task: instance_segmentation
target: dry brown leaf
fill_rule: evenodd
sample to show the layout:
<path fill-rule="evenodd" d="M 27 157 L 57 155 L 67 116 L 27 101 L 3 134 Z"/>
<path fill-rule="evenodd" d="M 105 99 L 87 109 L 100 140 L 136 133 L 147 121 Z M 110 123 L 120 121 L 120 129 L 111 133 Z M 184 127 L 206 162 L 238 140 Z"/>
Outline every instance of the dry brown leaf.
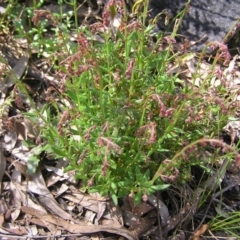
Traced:
<path fill-rule="evenodd" d="M 0 214 L 5 214 L 8 210 L 9 209 L 7 205 L 6 201 L 3 197 L 1 200 L 0 198 Z"/>
<path fill-rule="evenodd" d="M 98 201 L 97 204 L 98 208 L 97 217 L 98 222 L 99 221 L 103 215 L 106 209 L 106 202 L 102 202 Z"/>
<path fill-rule="evenodd" d="M 5 131 L 4 138 L 4 148 L 7 150 L 12 150 L 16 145 L 18 139 L 17 134 L 16 132 L 12 131 L 7 131 L 6 133 Z"/>
<path fill-rule="evenodd" d="M 23 176 L 27 177 L 26 170 L 27 170 L 27 166 L 20 162 L 12 159 L 11 157 L 5 159 L 12 164 Z"/>
<path fill-rule="evenodd" d="M 122 225 L 123 227 L 124 223 L 122 213 L 122 212 L 121 208 L 117 205 L 117 206 L 112 202 L 114 201 L 109 201 L 105 203 L 108 205 L 106 206 L 106 210 L 103 215 L 104 218 L 109 220 L 113 223 L 111 224 Z M 108 223 L 110 222 L 106 222 L 106 224 Z"/>
<path fill-rule="evenodd" d="M 95 223 L 94 222 L 94 220 L 96 216 L 96 213 L 94 213 L 91 211 L 87 210 L 85 213 L 85 217 L 84 217 L 87 222 Z"/>
<path fill-rule="evenodd" d="M 31 199 L 26 193 L 26 184 L 23 182 L 21 182 L 21 174 L 22 174 L 26 175 L 26 171 L 19 171 L 19 167 L 20 163 L 12 161 L 12 158 L 10 161 L 15 166 L 15 170 L 14 168 L 12 176 L 12 180 L 9 184 L 9 190 L 12 191 L 13 199 L 11 200 L 12 204 L 10 205 L 17 209 L 21 209 L 21 205 L 31 207 L 41 211 L 46 212 L 46 211 L 41 205 L 37 204 L 32 200 L 33 196 L 31 196 Z M 20 168 L 21 170 L 22 168 L 20 166 Z M 0 208 L 1 210 L 1 206 Z"/>
<path fill-rule="evenodd" d="M 203 235 L 208 228 L 208 225 L 206 224 L 204 224 L 194 233 L 193 240 L 199 240 L 201 235 Z"/>
<path fill-rule="evenodd" d="M 27 131 L 25 125 L 17 121 L 15 121 L 14 124 L 14 128 L 18 136 L 18 140 L 26 140 L 27 138 Z"/>
<path fill-rule="evenodd" d="M 26 128 L 27 136 L 30 138 L 37 138 L 39 136 L 40 132 L 39 126 L 37 126 L 29 120 L 25 118 L 24 120 L 24 124 Z"/>
<path fill-rule="evenodd" d="M 4 215 L 2 214 L 0 214 L 0 225 L 1 227 L 4 222 Z"/>
<path fill-rule="evenodd" d="M 0 233 L 8 235 L 6 234 L 9 234 L 9 232 L 5 230 L 1 227 L 0 228 Z"/>
<path fill-rule="evenodd" d="M 168 221 L 170 218 L 170 216 L 169 211 L 167 207 L 164 203 L 164 202 L 159 199 L 156 198 L 156 196 L 148 196 L 148 200 L 155 208 L 159 207 L 159 212 L 161 219 L 163 225 L 165 225 Z M 158 204 L 157 202 L 158 200 Z"/>
<path fill-rule="evenodd" d="M 106 209 L 107 205 L 106 201 L 104 201 L 100 194 L 97 192 L 93 193 L 90 193 L 89 195 L 97 200 L 98 211 L 97 214 L 97 220 L 100 220 L 104 213 Z M 99 198 L 99 202 L 98 200 Z"/>
<path fill-rule="evenodd" d="M 12 153 L 12 157 L 16 157 L 14 158 L 19 159 L 27 163 L 28 162 L 29 154 L 29 148 L 23 145 L 22 142 L 23 141 L 17 141 L 17 142 L 14 148 L 11 153 Z"/>
<path fill-rule="evenodd" d="M 80 193 L 76 194 L 64 194 L 62 197 L 80 205 L 81 206 L 96 213 L 100 212 L 99 211 L 99 200 Z"/>
<path fill-rule="evenodd" d="M 126 226 L 131 227 L 135 225 L 137 221 L 138 222 L 140 221 L 140 217 L 129 211 L 124 211 L 122 212 L 123 216 L 123 219 Z"/>
<path fill-rule="evenodd" d="M 122 211 L 124 222 L 128 227 L 129 225 L 129 230 L 136 233 L 138 236 L 142 236 L 142 234 L 149 230 L 152 226 L 153 227 L 157 219 L 156 212 L 156 211 L 153 206 L 151 206 L 145 202 L 141 202 L 138 206 L 134 206 L 134 200 L 132 197 L 128 196 L 129 197 L 124 197 L 124 204 L 122 207 Z M 145 215 L 145 217 L 141 216 Z"/>
<path fill-rule="evenodd" d="M 22 201 L 22 205 L 28 207 L 34 208 L 35 209 L 46 213 L 46 211 L 44 207 L 39 204 L 36 203 L 29 197 L 30 196 L 26 194 L 26 189 L 25 191 L 21 190 L 23 191 L 20 191 Z"/>
<path fill-rule="evenodd" d="M 28 232 L 28 235 L 33 236 L 37 236 L 38 234 L 38 230 L 36 225 L 29 225 L 31 226 L 27 226 L 26 228 Z"/>
<path fill-rule="evenodd" d="M 97 225 L 91 226 L 83 224 L 70 224 L 69 222 L 62 219 L 49 214 L 44 213 L 31 208 L 26 207 L 22 207 L 23 212 L 42 219 L 43 220 L 49 222 L 58 226 L 64 227 L 64 229 L 72 233 L 89 234 L 100 232 L 107 232 L 117 234 L 122 236 L 130 240 L 134 240 L 139 239 L 135 236 L 129 231 L 121 226 L 112 225 L 111 227 L 107 226 L 95 226 Z"/>
<path fill-rule="evenodd" d="M 131 212 L 135 214 L 135 215 L 140 217 L 141 216 L 146 213 L 152 209 L 153 208 L 144 202 L 140 202 L 137 206 L 134 206 L 134 201 L 133 197 L 129 196 L 128 195 L 128 200 L 131 207 Z"/>
<path fill-rule="evenodd" d="M 151 210 L 145 217 L 139 219 L 139 221 L 137 221 L 128 229 L 132 231 L 130 232 L 135 232 L 138 236 L 142 236 L 142 234 L 146 232 L 152 227 L 153 227 L 157 220 L 157 214 L 155 210 Z"/>
<path fill-rule="evenodd" d="M 28 60 L 28 56 L 22 56 L 18 61 L 16 65 L 13 68 L 10 73 L 5 79 L 4 81 L 0 81 L 1 95 L 0 103 L 3 103 L 5 99 L 8 89 L 12 87 L 16 81 L 16 79 L 20 79 L 25 71 L 27 66 Z"/>
<path fill-rule="evenodd" d="M 46 186 L 49 187 L 60 181 L 61 181 L 62 177 L 54 173 L 52 173 L 46 180 Z"/>
<path fill-rule="evenodd" d="M 21 212 L 19 209 L 14 209 L 16 210 L 12 210 L 11 214 L 11 218 L 14 223 L 15 221 L 19 216 Z"/>
<path fill-rule="evenodd" d="M 69 187 L 65 184 L 61 184 L 61 186 L 58 190 L 56 196 L 55 194 L 55 198 L 59 197 L 61 195 L 69 189 Z"/>
<path fill-rule="evenodd" d="M 31 179 L 32 180 L 28 181 L 28 190 L 33 193 L 35 193 L 39 195 L 39 200 L 40 202 L 54 213 L 64 219 L 72 219 L 71 215 L 64 211 L 59 205 L 54 198 L 51 193 L 46 186 L 40 170 L 38 169 L 35 174 L 31 175 Z"/>
<path fill-rule="evenodd" d="M 2 147 L 0 145 L 0 195 L 2 192 L 2 179 L 4 175 L 6 166 L 6 159 L 2 151 Z"/>
<path fill-rule="evenodd" d="M 11 197 L 10 204 L 12 209 L 14 209 L 11 213 L 11 217 L 14 222 L 18 217 L 20 213 L 21 205 L 21 198 L 20 189 L 18 189 L 14 183 L 18 183 L 20 186 L 21 180 L 21 174 L 16 168 L 13 170 L 12 177 L 10 184 L 10 188 L 12 199 Z"/>
<path fill-rule="evenodd" d="M 144 215 L 153 209 L 153 207 L 149 205 L 149 204 L 145 202 L 141 202 L 141 203 L 134 207 L 133 212 L 134 213 L 139 216 L 143 216 Z"/>
<path fill-rule="evenodd" d="M 46 170 L 51 171 L 52 171 L 52 174 L 46 179 L 46 183 L 47 187 L 51 186 L 56 183 L 56 182 L 65 180 L 66 179 L 71 182 L 71 179 L 72 177 L 70 172 L 72 171 L 65 173 L 64 170 L 67 165 L 68 167 L 69 162 L 65 159 L 59 159 L 57 162 L 57 163 L 56 167 L 48 166 L 45 165 Z"/>
<path fill-rule="evenodd" d="M 48 172 L 54 172 L 50 175 L 51 176 L 47 178 L 46 183 L 47 187 L 51 186 L 57 182 L 60 181 L 62 181 L 69 178 L 69 176 L 68 174 L 64 172 L 64 167 L 66 167 L 66 165 L 63 166 L 61 165 L 67 161 L 60 160 L 58 161 L 62 163 L 60 166 L 58 162 L 56 167 L 54 167 L 45 165 L 46 170 L 50 171 Z"/>
<path fill-rule="evenodd" d="M 26 56 L 24 56 L 20 57 L 20 58 L 14 67 L 13 66 L 12 73 L 6 78 L 9 79 L 14 83 L 16 82 L 16 79 L 20 79 L 25 71 L 28 64 L 29 57 L 27 53 Z"/>
<path fill-rule="evenodd" d="M 5 223 L 5 221 L 2 225 L 2 229 L 8 232 L 8 233 L 12 233 L 18 235 L 23 235 L 27 234 L 27 231 L 25 227 L 20 226 L 16 224 L 10 223 Z"/>
<path fill-rule="evenodd" d="M 124 203 L 121 208 L 122 210 L 126 210 L 127 211 L 132 212 L 132 206 L 130 204 L 128 196 L 124 196 L 123 199 L 123 203 Z"/>
<path fill-rule="evenodd" d="M 56 226 L 53 224 L 43 220 L 36 217 L 32 217 L 28 219 L 28 221 L 34 224 L 39 226 L 48 228 L 52 234 L 55 234 L 57 230 L 57 226 Z"/>

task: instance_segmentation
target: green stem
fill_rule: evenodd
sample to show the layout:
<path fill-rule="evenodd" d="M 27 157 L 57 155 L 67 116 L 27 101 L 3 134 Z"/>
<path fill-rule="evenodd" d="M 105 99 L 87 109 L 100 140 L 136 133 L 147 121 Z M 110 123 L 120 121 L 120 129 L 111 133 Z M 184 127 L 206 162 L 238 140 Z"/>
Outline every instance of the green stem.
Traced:
<path fill-rule="evenodd" d="M 74 0 L 74 11 L 75 25 L 77 32 L 78 30 L 78 21 L 77 8 L 77 0 Z"/>

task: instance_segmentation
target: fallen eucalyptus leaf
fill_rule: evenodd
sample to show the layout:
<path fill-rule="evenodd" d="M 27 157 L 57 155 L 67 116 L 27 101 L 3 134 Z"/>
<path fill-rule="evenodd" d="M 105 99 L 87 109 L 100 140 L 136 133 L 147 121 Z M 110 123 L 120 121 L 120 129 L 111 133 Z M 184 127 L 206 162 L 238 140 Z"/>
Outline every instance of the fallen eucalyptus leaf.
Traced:
<path fill-rule="evenodd" d="M 39 200 L 40 202 L 54 213 L 59 216 L 63 219 L 67 219 L 68 220 L 72 218 L 71 215 L 64 211 L 59 205 L 54 198 L 51 193 L 46 186 L 45 182 L 43 178 L 40 170 L 38 169 L 32 176 L 31 174 L 31 179 L 28 183 L 28 190 L 39 195 Z"/>
<path fill-rule="evenodd" d="M 4 175 L 6 166 L 6 160 L 5 156 L 4 156 L 2 151 L 2 147 L 0 147 L 0 195 L 2 191 L 2 179 Z"/>

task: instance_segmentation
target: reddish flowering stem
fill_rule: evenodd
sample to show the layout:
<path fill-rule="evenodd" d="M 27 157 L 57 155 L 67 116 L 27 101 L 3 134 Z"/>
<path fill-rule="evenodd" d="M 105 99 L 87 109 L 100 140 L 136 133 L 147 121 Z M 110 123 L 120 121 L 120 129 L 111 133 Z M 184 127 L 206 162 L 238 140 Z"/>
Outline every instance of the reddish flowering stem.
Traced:
<path fill-rule="evenodd" d="M 194 145 L 201 144 L 201 146 L 203 142 L 205 143 L 209 143 L 214 146 L 218 147 L 222 147 L 226 149 L 226 143 L 223 142 L 223 141 L 216 139 L 211 139 L 203 138 L 193 142 L 182 148 L 183 149 L 174 155 L 174 156 L 167 165 L 167 166 L 163 164 L 160 165 L 153 178 L 152 179 L 153 182 L 161 175 L 163 171 L 165 171 L 169 169 L 176 168 L 179 164 L 179 160 L 189 148 L 193 148 Z M 239 163 L 240 156 L 239 158 L 238 155 L 239 155 L 238 152 L 234 148 L 228 145 L 227 148 L 228 146 L 229 151 L 233 152 L 235 155 L 236 162 Z"/>

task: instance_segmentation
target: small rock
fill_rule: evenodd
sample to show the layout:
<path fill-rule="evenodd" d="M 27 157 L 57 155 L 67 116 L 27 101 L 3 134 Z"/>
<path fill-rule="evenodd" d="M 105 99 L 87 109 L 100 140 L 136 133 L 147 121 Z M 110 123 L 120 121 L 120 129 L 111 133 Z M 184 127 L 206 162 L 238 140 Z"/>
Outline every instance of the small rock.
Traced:
<path fill-rule="evenodd" d="M 216 41 L 223 42 L 225 35 L 229 32 L 231 28 L 240 16 L 240 1 L 228 0 L 207 0 L 192 0 L 189 5 L 190 7 L 181 24 L 178 33 L 187 37 L 191 41 L 197 41 L 207 35 L 209 41 Z M 172 21 L 180 11 L 185 8 L 185 4 L 189 1 L 185 0 L 150 0 L 149 7 L 152 11 L 152 15 L 154 16 L 166 9 L 172 17 Z M 174 23 L 174 21 L 167 26 L 164 23 L 164 14 L 162 18 L 158 23 L 157 26 L 160 31 L 168 32 L 172 32 Z M 204 43 L 196 47 L 195 50 L 199 51 L 203 49 Z"/>

